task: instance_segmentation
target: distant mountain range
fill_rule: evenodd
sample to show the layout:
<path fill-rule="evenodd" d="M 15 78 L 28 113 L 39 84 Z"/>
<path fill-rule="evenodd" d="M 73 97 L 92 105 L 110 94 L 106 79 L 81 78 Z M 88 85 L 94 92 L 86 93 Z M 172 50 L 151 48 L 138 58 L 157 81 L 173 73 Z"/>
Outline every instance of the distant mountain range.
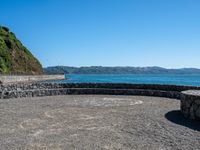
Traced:
<path fill-rule="evenodd" d="M 60 66 L 52 66 L 54 67 L 49 67 L 43 68 L 45 74 L 85 74 L 200 74 L 200 69 L 194 68 L 190 68 L 172 69 L 168 69 L 160 67 L 106 67 L 100 66 L 82 67 L 78 67 Z"/>

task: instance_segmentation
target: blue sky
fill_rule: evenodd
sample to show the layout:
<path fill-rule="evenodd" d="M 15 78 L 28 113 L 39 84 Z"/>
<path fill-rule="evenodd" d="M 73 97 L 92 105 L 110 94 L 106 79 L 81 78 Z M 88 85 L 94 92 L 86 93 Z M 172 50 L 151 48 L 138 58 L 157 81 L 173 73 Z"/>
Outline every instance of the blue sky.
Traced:
<path fill-rule="evenodd" d="M 1 7 L 0 12 L 0 24 L 9 27 L 23 43 L 40 61 L 44 67 L 57 65 L 78 66 L 158 66 L 170 68 L 195 67 L 200 68 L 200 0 L 0 0 Z"/>

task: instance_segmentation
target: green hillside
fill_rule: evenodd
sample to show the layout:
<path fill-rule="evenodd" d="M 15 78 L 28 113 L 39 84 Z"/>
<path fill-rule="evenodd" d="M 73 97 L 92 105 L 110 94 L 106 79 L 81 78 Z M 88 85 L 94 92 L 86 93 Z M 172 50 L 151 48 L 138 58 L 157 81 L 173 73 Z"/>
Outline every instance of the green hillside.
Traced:
<path fill-rule="evenodd" d="M 3 74 L 42 74 L 43 70 L 42 71 L 42 66 L 39 61 L 35 58 L 27 48 L 23 46 L 23 45 L 16 37 L 14 33 L 10 32 L 8 28 L 6 27 L 0 26 L 0 73 Z"/>
<path fill-rule="evenodd" d="M 50 67 L 44 68 L 44 73 L 47 74 L 200 74 L 200 69 L 192 68 L 173 69 L 169 69 L 153 66 L 155 67 L 106 67 L 100 66 L 82 67 L 78 67 L 60 66 L 54 66 Z"/>

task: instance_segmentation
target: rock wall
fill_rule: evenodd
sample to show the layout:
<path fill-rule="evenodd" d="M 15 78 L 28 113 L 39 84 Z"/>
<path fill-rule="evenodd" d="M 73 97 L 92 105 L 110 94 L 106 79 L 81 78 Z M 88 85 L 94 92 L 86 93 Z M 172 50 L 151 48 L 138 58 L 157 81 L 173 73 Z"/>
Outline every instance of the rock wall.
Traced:
<path fill-rule="evenodd" d="M 136 95 L 153 96 L 166 97 L 171 98 L 180 99 L 181 91 L 186 90 L 194 89 L 196 90 L 200 89 L 200 87 L 183 86 L 167 85 L 135 84 L 125 84 L 103 83 L 64 83 L 60 84 L 56 83 L 23 83 L 19 84 L 12 84 L 0 85 L 1 94 L 1 98 L 7 98 L 28 97 L 56 95 L 75 94 L 103 94 L 124 95 Z"/>
<path fill-rule="evenodd" d="M 186 118 L 194 119 L 196 120 L 200 120 L 200 91 L 198 90 L 189 90 L 187 91 L 183 91 L 181 95 L 181 111 Z"/>
<path fill-rule="evenodd" d="M 181 111 L 185 117 L 193 119 L 200 120 L 200 87 L 186 86 L 167 85 L 147 84 L 125 84 L 103 83 L 60 83 L 62 84 L 54 83 L 22 83 L 20 84 L 12 84 L 0 85 L 0 98 L 3 99 L 13 98 L 26 97 L 49 96 L 56 95 L 83 94 L 97 94 L 120 95 L 131 95 L 154 96 L 170 98 L 179 99 L 181 100 Z"/>

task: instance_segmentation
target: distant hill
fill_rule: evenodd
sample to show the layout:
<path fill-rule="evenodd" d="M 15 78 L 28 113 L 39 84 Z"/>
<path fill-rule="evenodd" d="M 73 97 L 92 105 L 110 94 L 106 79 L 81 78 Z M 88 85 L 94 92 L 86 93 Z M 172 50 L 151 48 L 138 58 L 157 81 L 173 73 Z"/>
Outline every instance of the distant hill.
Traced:
<path fill-rule="evenodd" d="M 158 67 L 104 67 L 100 66 L 82 67 L 77 67 L 59 66 L 53 66 L 55 67 L 50 67 L 44 68 L 44 73 L 47 74 L 65 74 L 63 73 L 70 74 L 200 74 L 200 69 L 192 68 L 173 69 L 169 69 Z"/>
<path fill-rule="evenodd" d="M 8 28 L 6 27 L 0 26 L 0 74 L 42 74 L 43 72 L 42 66 L 39 61 L 35 58 L 27 48 L 23 46 L 23 44 L 18 40 L 13 32 L 10 32 Z"/>

